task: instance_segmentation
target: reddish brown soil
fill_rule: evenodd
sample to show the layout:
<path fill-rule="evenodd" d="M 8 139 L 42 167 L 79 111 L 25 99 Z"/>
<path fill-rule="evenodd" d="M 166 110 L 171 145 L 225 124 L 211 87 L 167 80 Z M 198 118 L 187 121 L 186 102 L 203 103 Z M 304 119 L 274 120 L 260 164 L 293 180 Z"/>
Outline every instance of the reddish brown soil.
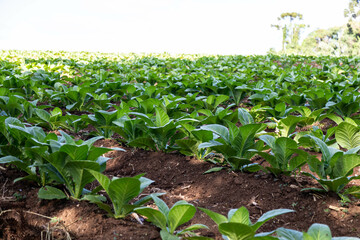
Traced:
<path fill-rule="evenodd" d="M 318 187 L 311 179 L 302 176 L 292 177 L 283 177 L 277 179 L 270 175 L 262 172 L 252 173 L 230 172 L 226 170 L 204 175 L 203 172 L 215 166 L 209 163 L 173 153 L 169 154 L 126 148 L 127 152 L 110 152 L 107 156 L 112 158 L 108 163 L 105 174 L 109 176 L 133 176 L 145 172 L 147 177 L 155 181 L 144 193 L 165 192 L 163 199 L 169 206 L 180 200 L 185 200 L 199 207 L 203 207 L 226 215 L 231 208 L 238 208 L 244 205 L 250 212 L 251 218 L 254 222 L 266 211 L 279 208 L 290 208 L 297 212 L 284 215 L 271 220 L 262 227 L 259 231 L 268 231 L 283 227 L 299 230 L 306 230 L 312 223 L 323 223 L 329 225 L 334 236 L 355 236 L 360 237 L 360 201 L 356 200 L 349 204 L 343 205 L 335 194 L 317 194 L 299 191 L 305 187 Z M 40 239 L 42 234 L 53 234 L 55 239 L 66 239 L 68 233 L 72 239 L 160 239 L 157 228 L 146 222 L 142 225 L 130 216 L 122 220 L 118 220 L 106 217 L 105 213 L 96 206 L 87 202 L 81 202 L 66 200 L 45 201 L 37 198 L 38 187 L 32 183 L 24 182 L 12 183 L 14 179 L 22 174 L 8 167 L 6 170 L 0 169 L 0 231 L 0 239 Z M 221 239 L 214 222 L 199 210 L 191 223 L 201 223 L 209 226 L 210 230 L 201 232 L 203 235 Z M 101 140 L 96 143 L 97 146 L 112 147 L 119 147 L 115 140 Z M 55 218 L 59 220 L 51 223 L 49 218 Z"/>

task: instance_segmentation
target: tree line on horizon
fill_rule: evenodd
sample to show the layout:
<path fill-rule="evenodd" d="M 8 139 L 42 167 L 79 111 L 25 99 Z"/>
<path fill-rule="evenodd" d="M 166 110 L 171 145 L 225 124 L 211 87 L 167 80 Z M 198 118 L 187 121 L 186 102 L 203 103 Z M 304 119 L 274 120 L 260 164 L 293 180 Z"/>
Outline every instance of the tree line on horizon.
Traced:
<path fill-rule="evenodd" d="M 318 55 L 349 56 L 353 56 L 360 55 L 360 21 L 357 20 L 360 15 L 360 0 L 349 0 L 348 8 L 344 10 L 344 17 L 348 18 L 348 22 L 341 26 L 337 26 L 326 29 L 318 29 L 312 32 L 300 43 L 301 34 L 303 30 L 310 26 L 303 23 L 303 15 L 296 12 L 288 12 L 282 13 L 278 19 L 277 24 L 272 24 L 271 26 L 282 32 L 282 49 L 277 52 L 273 49 L 270 49 L 269 53 L 284 54 Z"/>

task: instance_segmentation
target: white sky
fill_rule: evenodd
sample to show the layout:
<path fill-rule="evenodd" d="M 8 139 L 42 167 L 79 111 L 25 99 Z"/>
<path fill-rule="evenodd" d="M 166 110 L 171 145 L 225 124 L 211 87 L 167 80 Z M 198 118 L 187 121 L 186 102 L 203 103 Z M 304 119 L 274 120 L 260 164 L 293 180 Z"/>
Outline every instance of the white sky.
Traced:
<path fill-rule="evenodd" d="M 281 33 L 269 25 L 277 23 L 277 18 L 283 12 L 298 12 L 303 14 L 305 23 L 310 25 L 310 29 L 306 32 L 320 28 L 326 28 L 344 24 L 346 20 L 343 16 L 343 11 L 348 5 L 348 0 L 0 0 L 0 49 L 41 50 L 93 51 L 110 52 L 142 52 L 199 53 L 222 54 L 265 54 L 272 47 L 280 50 L 281 42 Z"/>

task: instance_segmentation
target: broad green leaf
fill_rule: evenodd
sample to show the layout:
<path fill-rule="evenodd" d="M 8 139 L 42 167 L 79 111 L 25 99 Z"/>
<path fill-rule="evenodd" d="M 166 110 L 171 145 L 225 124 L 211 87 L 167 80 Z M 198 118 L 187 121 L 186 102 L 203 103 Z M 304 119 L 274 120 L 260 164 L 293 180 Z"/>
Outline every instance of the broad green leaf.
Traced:
<path fill-rule="evenodd" d="M 160 233 L 161 239 L 164 240 L 180 240 L 180 238 L 174 235 L 173 235 L 167 231 L 165 230 L 161 230 Z"/>
<path fill-rule="evenodd" d="M 36 108 L 35 111 L 35 112 L 39 118 L 46 122 L 50 122 L 50 119 L 51 115 L 45 110 Z"/>
<path fill-rule="evenodd" d="M 152 197 L 155 203 L 162 214 L 167 218 L 170 210 L 169 208 L 164 201 L 156 196 L 154 196 Z"/>
<path fill-rule="evenodd" d="M 194 137 L 197 139 L 202 142 L 207 142 L 213 139 L 213 133 L 211 131 L 199 129 L 196 129 L 190 132 L 194 135 Z"/>
<path fill-rule="evenodd" d="M 275 148 L 275 140 L 276 140 L 274 136 L 266 135 L 263 135 L 259 136 L 259 139 L 263 141 L 271 148 Z"/>
<path fill-rule="evenodd" d="M 164 126 L 169 123 L 170 119 L 166 112 L 162 109 L 157 107 L 155 110 L 156 112 L 156 119 L 155 124 L 156 122 L 156 127 L 160 127 Z"/>
<path fill-rule="evenodd" d="M 183 204 L 185 205 L 174 205 L 170 210 L 168 215 L 168 219 L 169 223 L 170 233 L 173 233 L 176 229 L 179 226 L 187 222 L 191 219 L 192 219 L 195 214 L 196 210 L 196 209 L 193 205 L 187 204 Z"/>
<path fill-rule="evenodd" d="M 17 162 L 22 162 L 19 158 L 12 156 L 4 156 L 6 157 L 1 157 L 0 160 L 0 164 L 3 164 Z"/>
<path fill-rule="evenodd" d="M 231 240 L 244 240 L 249 238 L 249 239 L 255 235 L 255 232 L 252 227 L 249 226 L 244 224 L 233 222 L 229 222 L 227 223 L 223 223 L 219 224 L 219 232 L 222 234 L 226 236 Z"/>
<path fill-rule="evenodd" d="M 360 156 L 356 154 L 348 154 L 340 157 L 336 163 L 333 173 L 335 177 L 341 177 L 350 175 L 355 167 L 360 166 Z"/>
<path fill-rule="evenodd" d="M 228 213 L 228 218 L 229 222 L 233 222 L 240 223 L 247 225 L 250 225 L 251 223 L 249 214 L 248 210 L 244 207 L 241 207 L 237 209 L 231 209 Z"/>
<path fill-rule="evenodd" d="M 141 215 L 146 217 L 148 221 L 152 223 L 158 227 L 163 230 L 166 230 L 166 218 L 160 211 L 147 207 L 138 207 L 140 208 L 135 208 L 134 211 Z"/>
<path fill-rule="evenodd" d="M 62 116 L 62 112 L 60 108 L 56 107 L 52 110 L 54 111 L 51 111 L 51 117 L 55 117 Z"/>
<path fill-rule="evenodd" d="M 38 192 L 38 197 L 42 199 L 62 199 L 67 198 L 67 197 L 64 192 L 59 189 L 50 186 L 46 186 L 41 188 L 40 188 Z"/>
<path fill-rule="evenodd" d="M 195 224 L 193 225 L 192 225 L 186 228 L 179 232 L 180 234 L 187 231 L 194 231 L 200 229 L 209 229 L 206 225 L 200 224 Z"/>
<path fill-rule="evenodd" d="M 78 161 L 73 161 L 67 162 L 64 168 L 64 172 L 65 171 L 71 175 L 73 184 L 70 186 L 67 185 L 68 190 L 70 188 L 74 190 L 74 195 L 73 197 L 77 199 L 80 198 L 82 191 L 86 184 L 91 183 L 94 179 L 93 175 L 92 175 L 84 169 L 90 169 L 95 171 L 99 171 L 100 167 L 98 163 L 96 162 L 85 160 L 82 160 Z M 66 173 L 63 174 L 66 175 Z"/>
<path fill-rule="evenodd" d="M 284 167 L 287 166 L 291 156 L 292 156 L 294 152 L 293 149 L 297 149 L 297 145 L 295 141 L 290 138 L 285 137 L 281 137 L 277 139 L 276 138 L 275 146 L 276 147 L 272 149 L 276 156 L 277 160 L 282 168 L 286 168 Z"/>
<path fill-rule="evenodd" d="M 278 128 L 280 129 L 281 136 L 286 137 L 288 137 L 294 131 L 297 124 L 298 123 L 306 119 L 306 117 L 298 117 L 290 115 L 285 118 L 280 120 L 278 124 Z"/>
<path fill-rule="evenodd" d="M 223 167 L 214 167 L 204 172 L 203 174 L 209 174 L 209 173 L 221 171 L 221 170 L 225 168 Z"/>
<path fill-rule="evenodd" d="M 211 210 L 199 207 L 199 209 L 205 213 L 218 225 L 225 222 L 228 222 L 228 219 L 224 216 L 218 213 L 211 211 Z"/>
<path fill-rule="evenodd" d="M 95 203 L 98 207 L 106 211 L 109 215 L 109 216 L 113 217 L 112 208 L 108 205 L 104 203 L 100 200 L 99 195 L 93 195 L 87 194 L 80 200 L 86 200 L 92 202 L 90 203 Z M 106 200 L 106 199 L 107 198 L 103 199 Z"/>
<path fill-rule="evenodd" d="M 304 239 L 321 240 L 331 240 L 332 238 L 331 232 L 330 228 L 326 225 L 322 224 L 320 224 L 314 223 L 316 224 L 312 224 L 308 230 L 307 233 L 304 233 Z M 310 237 L 312 238 L 309 238 Z"/>
<path fill-rule="evenodd" d="M 123 177 L 125 178 L 121 178 L 113 180 L 109 184 L 107 193 L 112 201 L 114 207 L 115 217 L 126 217 L 123 215 L 128 214 L 121 211 L 123 211 L 122 207 L 126 204 L 131 200 L 136 197 L 137 197 L 140 192 L 140 181 L 137 179 L 132 178 L 128 177 Z"/>
<path fill-rule="evenodd" d="M 283 228 L 281 227 L 282 228 L 278 228 L 276 231 L 277 236 L 279 236 L 281 240 L 303 240 L 303 233 L 295 230 Z"/>
<path fill-rule="evenodd" d="M 88 152 L 89 150 L 87 145 L 80 145 L 80 146 L 69 144 L 64 144 L 66 145 L 62 145 L 59 150 L 60 152 L 64 152 L 68 154 L 73 160 L 86 160 L 87 158 Z"/>
<path fill-rule="evenodd" d="M 109 185 L 111 181 L 110 180 L 107 176 L 104 175 L 97 171 L 94 171 L 90 169 L 86 169 L 87 171 L 93 175 L 100 184 L 105 190 L 107 193 Z"/>
<path fill-rule="evenodd" d="M 219 107 L 217 106 L 224 102 L 228 100 L 229 98 L 229 96 L 224 95 L 221 95 L 217 96 L 215 101 L 214 108 Z"/>
<path fill-rule="evenodd" d="M 253 228 L 255 231 L 260 227 L 266 222 L 271 219 L 277 216 L 288 213 L 295 212 L 294 210 L 286 209 L 276 209 L 267 212 L 262 215 L 253 226 Z"/>
<path fill-rule="evenodd" d="M 359 129 L 355 126 L 351 124 L 346 122 L 341 122 L 343 123 L 340 123 L 335 132 L 335 137 L 338 144 L 342 147 L 347 149 L 351 149 L 360 146 L 360 134 Z"/>
<path fill-rule="evenodd" d="M 239 120 L 242 125 L 251 124 L 255 123 L 253 118 L 247 110 L 243 108 L 239 108 L 238 111 L 238 116 Z"/>
<path fill-rule="evenodd" d="M 209 124 L 211 125 L 206 125 L 201 127 L 201 129 L 206 130 L 212 131 L 213 132 L 218 135 L 228 143 L 230 143 L 229 131 L 225 126 L 217 124 Z"/>

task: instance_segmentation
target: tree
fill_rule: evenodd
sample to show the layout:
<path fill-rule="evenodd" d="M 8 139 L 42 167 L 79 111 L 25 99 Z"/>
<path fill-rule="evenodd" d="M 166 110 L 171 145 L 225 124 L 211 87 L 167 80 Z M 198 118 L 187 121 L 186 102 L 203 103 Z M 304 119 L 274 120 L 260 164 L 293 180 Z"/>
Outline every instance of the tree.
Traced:
<path fill-rule="evenodd" d="M 282 32 L 282 52 L 284 52 L 291 49 L 293 50 L 298 48 L 300 38 L 301 30 L 308 26 L 304 25 L 306 24 L 299 23 L 303 20 L 303 15 L 299 13 L 293 12 L 285 12 L 287 13 L 282 13 L 278 19 L 279 24 L 272 24 L 271 27 L 275 27 L 277 30 L 281 30 Z"/>
<path fill-rule="evenodd" d="M 347 56 L 356 56 L 360 55 L 360 22 L 354 21 L 349 21 L 348 23 L 342 26 L 338 27 L 334 27 L 327 29 L 320 29 L 316 30 L 309 34 L 307 38 L 305 38 L 300 48 L 299 53 L 307 55 L 324 55 Z"/>
<path fill-rule="evenodd" d="M 355 20 L 359 15 L 360 17 L 360 0 L 350 0 L 348 5 L 348 9 L 345 9 L 344 12 L 344 16 L 349 18 L 349 21 Z"/>

